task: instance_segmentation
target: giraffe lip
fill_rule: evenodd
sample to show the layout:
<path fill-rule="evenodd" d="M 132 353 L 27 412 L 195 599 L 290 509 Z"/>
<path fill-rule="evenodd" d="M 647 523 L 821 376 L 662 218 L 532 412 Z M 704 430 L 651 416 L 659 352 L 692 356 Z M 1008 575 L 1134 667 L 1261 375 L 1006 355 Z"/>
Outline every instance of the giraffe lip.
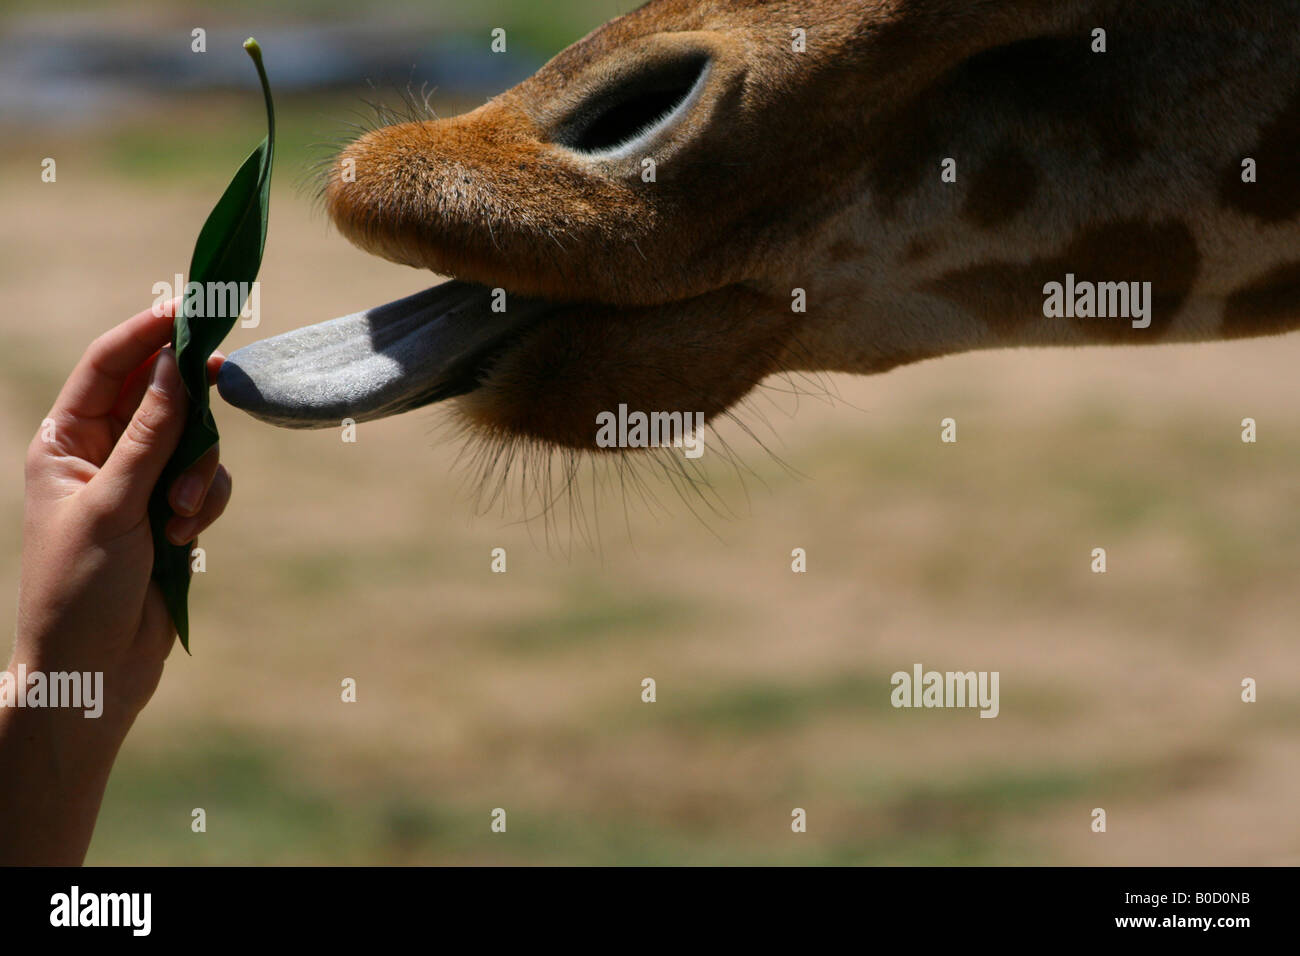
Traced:
<path fill-rule="evenodd" d="M 493 289 L 455 279 L 391 303 L 305 327 L 248 345 L 233 352 L 222 366 L 216 385 L 223 400 L 267 423 L 293 428 L 336 427 L 344 418 L 359 422 L 393 415 L 470 392 L 479 385 L 485 366 L 523 330 L 554 308 L 541 300 L 510 296 L 506 312 L 493 312 Z"/>

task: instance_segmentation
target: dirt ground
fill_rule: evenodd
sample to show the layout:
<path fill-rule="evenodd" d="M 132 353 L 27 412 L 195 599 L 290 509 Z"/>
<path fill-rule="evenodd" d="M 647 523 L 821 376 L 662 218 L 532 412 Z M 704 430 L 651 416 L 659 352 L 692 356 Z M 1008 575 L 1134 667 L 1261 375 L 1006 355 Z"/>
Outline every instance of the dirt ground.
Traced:
<path fill-rule="evenodd" d="M 644 471 L 652 501 L 607 490 L 527 521 L 516 504 L 474 515 L 475 490 L 437 408 L 363 426 L 354 445 L 335 434 L 277 431 L 217 402 L 224 458 L 236 478 L 230 514 L 204 538 L 209 568 L 192 587 L 193 657 L 178 652 L 119 760 L 90 863 L 539 863 L 1276 864 L 1300 862 L 1300 589 L 1295 588 L 1300 552 L 1300 336 L 1210 346 L 1001 352 L 936 360 L 870 379 L 833 377 L 764 389 L 746 415 L 768 451 L 734 428 L 724 430 L 744 468 L 706 452 L 712 491 L 734 514 L 719 514 Z M 8 619 L 18 576 L 22 452 L 67 371 L 93 335 L 150 303 L 152 283 L 184 269 L 196 231 L 228 176 L 224 153 L 185 173 L 119 164 L 122 142 L 50 141 L 8 151 L 0 180 L 0 296 L 0 540 Z M 423 289 L 432 277 L 365 256 L 332 232 L 294 185 L 291 152 L 275 190 L 262 290 L 263 328 L 233 332 L 227 348 Z M 890 675 L 920 662 L 928 669 L 999 671 L 1002 713 L 892 709 Z M 57 184 L 38 181 L 42 155 L 61 156 Z M 957 419 L 959 443 L 940 444 L 939 420 Z M 1107 548 L 1109 573 L 1090 573 L 1092 548 Z M 1240 442 L 1242 418 L 1258 420 L 1258 444 Z M 1239 700 L 1244 677 L 1259 680 L 1258 703 Z M 490 573 L 491 550 L 506 548 L 508 573 Z M 791 549 L 807 549 L 808 573 L 791 573 Z M 792 808 L 807 810 L 808 833 L 791 833 Z M 207 833 L 190 832 L 192 808 L 207 810 Z M 1090 832 L 1095 807 L 1108 811 L 1108 833 Z M 340 681 L 356 679 L 358 702 L 340 701 Z M 508 811 L 507 833 L 489 830 L 496 807 Z M 656 679 L 657 703 L 641 702 L 643 678 Z"/>

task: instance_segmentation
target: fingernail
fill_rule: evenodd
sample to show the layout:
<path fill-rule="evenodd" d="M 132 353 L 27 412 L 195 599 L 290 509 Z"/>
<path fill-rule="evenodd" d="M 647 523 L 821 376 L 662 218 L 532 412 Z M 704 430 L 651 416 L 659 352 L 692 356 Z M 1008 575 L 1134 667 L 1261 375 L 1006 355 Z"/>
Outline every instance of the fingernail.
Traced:
<path fill-rule="evenodd" d="M 174 350 L 169 346 L 160 350 L 151 372 L 149 386 L 165 394 L 173 393 L 179 377 Z"/>
<path fill-rule="evenodd" d="M 194 532 L 197 523 L 192 519 L 182 519 L 167 527 L 167 537 L 172 544 L 178 546 L 187 544 L 195 537 Z"/>
<path fill-rule="evenodd" d="M 178 480 L 175 491 L 175 503 L 178 511 L 188 515 L 192 514 L 198 509 L 203 491 L 203 482 L 197 475 L 185 475 Z"/>

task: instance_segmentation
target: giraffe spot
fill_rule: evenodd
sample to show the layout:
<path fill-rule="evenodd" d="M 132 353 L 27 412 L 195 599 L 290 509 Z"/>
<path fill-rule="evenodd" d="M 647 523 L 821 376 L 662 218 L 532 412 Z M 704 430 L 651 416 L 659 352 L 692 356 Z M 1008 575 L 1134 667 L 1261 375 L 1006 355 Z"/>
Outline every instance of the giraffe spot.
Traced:
<path fill-rule="evenodd" d="M 928 257 L 934 253 L 936 244 L 932 237 L 919 237 L 910 240 L 904 251 L 904 260 L 908 262 L 917 262 Z"/>
<path fill-rule="evenodd" d="M 1141 144 L 1130 108 L 1133 80 L 1144 68 L 1145 49 L 1129 47 L 1113 30 L 1109 39 L 1111 51 L 1102 57 L 1091 52 L 1087 35 L 1038 37 L 1018 41 L 977 55 L 968 62 L 966 83 L 980 92 L 981 99 L 996 98 L 1004 100 L 1022 114 L 1053 119 L 1064 117 L 1088 129 L 1103 160 L 1109 164 L 1132 164 L 1141 157 Z"/>
<path fill-rule="evenodd" d="M 1140 46 L 1125 46 L 1112 34 L 1111 52 L 1104 56 L 1091 54 L 1087 35 L 1027 39 L 976 54 L 934 85 L 871 120 L 864 136 L 876 152 L 867 173 L 875 204 L 885 218 L 892 218 L 900 205 L 930 175 L 939 184 L 940 161 L 953 154 L 953 144 L 969 139 L 972 118 L 986 111 L 1010 113 L 1023 117 L 1028 127 L 1056 129 L 1068 121 L 1072 139 L 1077 127 L 1092 141 L 1101 160 L 1108 165 L 1129 165 L 1141 159 L 1142 147 L 1131 109 L 1133 83 L 1146 67 L 1147 51 Z"/>
<path fill-rule="evenodd" d="M 1300 328 L 1300 261 L 1277 266 L 1253 283 L 1233 293 L 1226 302 L 1223 324 L 1223 334 L 1226 339 L 1276 334 Z"/>
<path fill-rule="evenodd" d="M 1258 142 L 1245 154 L 1224 171 L 1220 181 L 1220 200 L 1226 206 L 1270 224 L 1288 221 L 1300 214 L 1300 88 L 1297 88 L 1289 103 L 1261 130 Z M 1257 183 L 1242 182 L 1241 161 L 1247 157 L 1255 159 Z"/>
<path fill-rule="evenodd" d="M 879 151 L 868 170 L 868 179 L 877 207 L 885 217 L 892 217 L 902 199 L 909 195 L 917 188 L 929 170 L 938 181 L 943 145 L 936 119 L 940 98 L 938 89 L 931 89 L 921 94 L 902 107 L 884 114 L 871 122 L 866 132 L 867 141 L 880 144 Z"/>
<path fill-rule="evenodd" d="M 1038 183 L 1038 172 L 1021 150 L 1010 144 L 1005 144 L 993 152 L 972 178 L 962 214 L 966 220 L 982 228 L 988 229 L 1001 225 L 1014 218 L 1032 202 Z"/>
<path fill-rule="evenodd" d="M 1122 318 L 1081 318 L 1073 320 L 1085 341 L 1135 344 L 1160 340 L 1189 295 L 1199 269 L 1200 257 L 1193 235 L 1185 223 L 1170 221 L 1155 224 L 1131 220 L 1092 226 L 1075 237 L 1060 254 L 1025 263 L 1007 262 L 985 263 L 949 272 L 922 287 L 942 296 L 982 319 L 999 339 L 1011 339 L 1023 333 L 1028 322 L 1043 319 L 1044 287 L 1049 282 L 1062 282 L 1067 273 L 1074 273 L 1077 282 L 1151 282 L 1151 327 L 1138 330 Z"/>
<path fill-rule="evenodd" d="M 860 260 L 864 250 L 855 243 L 848 240 L 838 240 L 828 249 L 828 257 L 832 262 L 839 263 Z"/>

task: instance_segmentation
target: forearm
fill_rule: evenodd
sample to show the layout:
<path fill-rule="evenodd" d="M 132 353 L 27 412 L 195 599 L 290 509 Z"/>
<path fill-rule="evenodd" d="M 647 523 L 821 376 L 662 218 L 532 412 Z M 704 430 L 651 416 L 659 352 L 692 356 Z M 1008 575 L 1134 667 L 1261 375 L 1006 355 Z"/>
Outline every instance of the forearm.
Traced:
<path fill-rule="evenodd" d="M 0 865 L 79 865 L 84 861 L 111 769 L 127 728 L 87 718 L 81 710 L 7 707 L 0 707 Z"/>

